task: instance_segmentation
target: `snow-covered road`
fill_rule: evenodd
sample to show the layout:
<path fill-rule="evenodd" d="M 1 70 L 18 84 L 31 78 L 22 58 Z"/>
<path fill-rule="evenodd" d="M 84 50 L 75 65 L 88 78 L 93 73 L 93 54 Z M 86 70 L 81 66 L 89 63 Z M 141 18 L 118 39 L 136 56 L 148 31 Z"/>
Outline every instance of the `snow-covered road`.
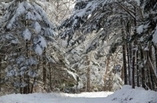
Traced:
<path fill-rule="evenodd" d="M 104 103 L 104 100 L 105 102 L 105 103 L 115 103 L 117 102 L 106 101 L 105 100 L 105 97 L 113 93 L 111 92 L 98 92 L 96 93 L 89 93 L 75 94 L 71 94 L 59 93 L 61 94 L 55 93 L 37 93 L 25 95 L 17 94 L 8 95 L 0 97 L 0 103 L 98 103 L 99 100 L 99 103 Z"/>
<path fill-rule="evenodd" d="M 147 91 L 141 88 L 131 89 L 131 87 L 129 86 L 125 86 L 120 90 L 119 90 L 112 94 L 112 92 L 97 92 L 87 93 L 75 94 L 57 93 L 37 93 L 24 95 L 18 94 L 14 94 L 2 96 L 0 98 L 0 103 L 157 103 L 157 92 L 151 91 L 149 90 Z"/>

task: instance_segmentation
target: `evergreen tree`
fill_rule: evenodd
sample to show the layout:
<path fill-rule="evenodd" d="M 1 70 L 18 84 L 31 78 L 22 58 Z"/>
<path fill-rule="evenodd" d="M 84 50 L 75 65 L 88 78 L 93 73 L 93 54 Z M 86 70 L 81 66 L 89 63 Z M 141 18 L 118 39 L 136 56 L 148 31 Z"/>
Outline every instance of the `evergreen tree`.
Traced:
<path fill-rule="evenodd" d="M 87 61 L 86 59 L 82 59 L 87 56 L 91 57 L 91 53 L 93 55 L 92 59 L 88 60 L 88 63 L 92 61 L 93 65 L 97 64 L 99 65 L 95 68 L 101 68 L 102 71 L 104 67 L 104 66 L 101 67 L 100 64 L 104 64 L 105 66 L 105 62 L 101 63 L 103 62 L 100 61 L 111 57 L 104 57 L 108 54 L 105 53 L 109 50 L 105 48 L 108 48 L 114 41 L 118 41 L 119 42 L 114 45 L 112 45 L 113 48 L 108 52 L 112 53 L 116 50 L 116 46 L 120 44 L 119 43 L 121 39 L 120 37 L 118 38 L 119 35 L 121 35 L 119 31 L 120 27 L 120 14 L 118 15 L 114 14 L 115 10 L 115 7 L 119 8 L 114 0 L 108 1 L 101 0 L 97 1 L 93 0 L 77 0 L 74 11 L 74 14 L 64 22 L 61 24 L 60 29 L 64 31 L 61 34 L 62 39 L 66 39 L 67 43 L 66 47 L 72 48 L 66 52 L 76 52 L 80 55 L 82 55 L 81 61 Z M 115 68 L 113 67 L 107 67 L 106 65 L 105 69 L 108 76 L 106 77 L 112 77 L 108 75 L 114 75 L 111 69 L 109 68 Z M 84 49 L 79 51 L 79 50 L 77 46 L 82 46 L 80 45 L 85 45 L 80 49 Z M 80 64 L 82 68 L 86 65 L 76 62 L 76 65 Z M 105 81 L 111 82 L 111 80 L 104 79 Z M 104 82 L 104 86 L 109 84 L 105 83 Z M 94 66 L 91 70 L 95 70 Z M 75 61 L 78 58 L 74 58 Z M 107 40 L 108 38 L 108 41 L 104 41 Z M 113 27 L 113 28 L 110 27 L 114 26 Z M 117 28 L 114 27 L 117 26 Z M 102 76 L 104 75 L 103 73 Z"/>
<path fill-rule="evenodd" d="M 156 54 L 151 54 L 156 52 L 156 46 L 153 46 L 154 44 L 156 45 L 156 12 L 157 4 L 156 0 L 136 0 L 138 1 L 130 0 L 131 1 L 123 0 L 118 1 L 114 0 L 105 0 L 107 1 L 101 0 L 97 1 L 93 0 L 78 0 L 75 6 L 75 10 L 74 14 L 61 25 L 60 28 L 66 30 L 60 35 L 64 38 L 68 40 L 67 46 L 71 46 L 79 44 L 86 40 L 87 34 L 91 35 L 91 32 L 96 32 L 97 34 L 95 38 L 93 38 L 93 42 L 90 42 L 89 47 L 85 53 L 88 53 L 95 50 L 101 46 L 101 50 L 105 48 L 102 47 L 107 44 L 103 43 L 109 40 L 110 48 L 109 52 L 110 56 L 117 51 L 117 49 L 123 45 L 123 71 L 125 84 L 130 84 L 134 89 L 135 85 L 139 86 L 141 83 L 145 89 L 151 89 L 155 90 L 156 84 L 156 72 L 155 68 L 156 62 L 152 62 L 153 58 Z M 83 34 L 81 36 L 75 33 L 79 31 Z M 153 39 L 153 44 L 151 43 Z"/>
<path fill-rule="evenodd" d="M 47 47 L 47 40 L 51 37 L 57 34 L 55 32 L 55 27 L 51 24 L 46 16 L 46 14 L 42 8 L 35 2 L 34 1 L 20 0 L 13 0 L 6 9 L 5 15 L 2 17 L 1 22 L 1 36 L 0 34 L 2 46 L 1 49 L 2 50 L 6 52 L 2 54 L 6 57 L 7 66 L 5 70 L 6 71 L 6 75 L 5 79 L 8 84 L 12 85 L 17 92 L 25 93 L 29 93 L 32 92 L 36 79 L 39 75 L 38 72 L 42 70 L 43 66 L 43 61 L 44 63 L 46 62 L 44 58 L 46 58 L 45 50 Z"/>

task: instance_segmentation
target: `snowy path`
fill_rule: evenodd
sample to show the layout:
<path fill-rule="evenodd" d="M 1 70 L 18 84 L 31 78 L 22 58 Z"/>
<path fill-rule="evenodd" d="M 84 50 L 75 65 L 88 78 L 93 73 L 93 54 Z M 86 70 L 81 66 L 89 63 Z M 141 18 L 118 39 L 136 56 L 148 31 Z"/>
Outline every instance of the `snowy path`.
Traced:
<path fill-rule="evenodd" d="M 129 86 L 125 86 L 120 90 L 119 90 L 112 94 L 111 92 L 96 92 L 88 93 L 74 94 L 56 93 L 37 93 L 25 95 L 18 94 L 14 94 L 2 96 L 0 98 L 0 103 L 157 103 L 157 92 L 151 91 L 149 90 L 147 91 L 141 88 L 131 89 L 131 87 Z"/>
<path fill-rule="evenodd" d="M 0 97 L 0 103 L 98 103 L 99 100 L 99 103 L 118 103 L 116 102 L 106 101 L 105 98 L 107 96 L 110 94 L 113 94 L 110 92 L 99 92 L 97 93 L 90 93 L 74 94 L 63 94 L 51 93 L 47 94 L 49 93 L 44 94 L 42 93 L 38 93 L 26 95 L 16 94 L 8 95 Z"/>

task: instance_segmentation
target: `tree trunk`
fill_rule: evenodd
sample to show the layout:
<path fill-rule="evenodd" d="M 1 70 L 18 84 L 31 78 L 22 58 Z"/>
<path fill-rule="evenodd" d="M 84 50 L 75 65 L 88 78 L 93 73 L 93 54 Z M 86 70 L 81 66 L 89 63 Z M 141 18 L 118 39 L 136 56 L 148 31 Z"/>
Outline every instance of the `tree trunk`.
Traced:
<path fill-rule="evenodd" d="M 87 92 L 90 92 L 90 67 L 88 67 L 87 70 Z"/>
<path fill-rule="evenodd" d="M 50 85 L 49 83 L 50 87 L 51 92 L 52 90 L 52 74 L 51 67 L 51 63 L 49 63 L 49 81 Z"/>
<path fill-rule="evenodd" d="M 135 88 L 135 55 L 136 51 L 134 49 L 133 51 L 133 56 L 132 69 L 132 88 Z"/>
<path fill-rule="evenodd" d="M 136 37 L 133 43 L 133 49 L 132 47 L 133 51 L 133 55 L 132 59 L 133 57 L 132 66 L 132 88 L 135 88 L 135 58 L 136 54 L 135 56 L 136 52 L 136 46 L 137 44 Z M 136 28 L 137 24 L 136 17 L 136 7 L 134 5 L 134 16 L 135 14 L 134 23 L 134 35 L 136 35 Z"/>
<path fill-rule="evenodd" d="M 43 74 L 43 81 L 45 87 L 46 85 L 46 77 L 47 79 L 46 70 L 46 62 L 45 51 L 44 51 L 42 60 L 43 62 L 42 61 Z"/>
<path fill-rule="evenodd" d="M 43 67 L 43 82 L 45 86 L 46 84 L 46 69 L 47 68 Z"/>
<path fill-rule="evenodd" d="M 157 47 L 155 46 L 154 45 L 155 53 L 155 58 L 156 62 L 155 60 L 156 64 L 156 68 L 155 66 L 156 70 L 155 69 L 157 75 Z"/>
<path fill-rule="evenodd" d="M 1 66 L 2 60 L 0 55 L 0 69 L 1 67 L 0 72 L 0 81 L 2 81 L 2 64 Z M 0 92 L 1 90 L 1 84 L 0 86 Z"/>
<path fill-rule="evenodd" d="M 126 43 L 124 41 L 123 47 L 122 45 L 123 55 L 123 70 L 124 74 L 123 72 L 124 78 L 124 83 L 126 86 L 127 82 L 127 73 L 126 60 Z M 122 40 L 125 41 L 125 33 L 124 35 L 123 24 L 123 19 L 121 15 L 121 24 L 122 28 L 121 26 L 121 32 L 123 36 L 122 35 Z"/>
<path fill-rule="evenodd" d="M 149 51 L 148 51 L 148 65 L 149 65 L 149 73 L 150 73 L 150 83 L 151 83 L 151 89 L 154 90 L 154 86 L 153 83 L 155 82 L 153 81 L 153 73 L 151 72 L 151 67 L 153 69 L 152 66 L 153 66 L 153 63 L 151 61 L 152 61 L 152 54 L 154 53 L 152 52 L 152 45 L 150 45 L 150 47 L 149 47 Z M 152 63 L 152 64 L 151 63 Z M 152 65 L 152 66 L 151 65 Z"/>
<path fill-rule="evenodd" d="M 126 62 L 126 58 L 125 45 L 123 45 L 123 65 L 124 77 L 124 83 L 126 86 L 127 82 L 127 73 Z"/>
<path fill-rule="evenodd" d="M 131 42 L 127 42 L 127 48 L 126 46 L 127 50 L 127 58 L 128 68 L 127 66 L 128 72 L 128 84 L 131 85 L 131 72 L 130 74 L 131 64 L 130 66 L 131 62 L 132 59 L 131 58 L 132 56 L 132 54 L 131 47 L 132 49 Z M 127 18 L 127 23 L 126 28 L 127 38 L 126 36 L 127 40 L 130 40 L 131 36 L 131 23 Z"/>
<path fill-rule="evenodd" d="M 31 92 L 30 89 L 30 78 L 28 74 L 25 74 L 24 77 L 25 80 L 24 80 L 27 84 L 23 89 L 23 94 L 27 94 Z M 26 42 L 26 48 L 27 52 L 26 53 L 26 57 L 29 58 L 30 56 L 29 46 L 30 44 L 27 40 Z M 28 68 L 28 72 L 29 70 L 31 68 Z"/>
<path fill-rule="evenodd" d="M 131 66 L 130 67 L 131 62 L 131 56 L 132 58 L 131 52 L 132 54 L 131 49 L 131 43 L 128 43 L 127 52 L 128 65 L 128 81 L 130 86 L 131 84 L 131 72 L 130 74 L 131 70 L 130 72 Z"/>
<path fill-rule="evenodd" d="M 149 64 L 148 64 L 150 68 L 149 67 L 150 71 L 150 78 L 151 82 L 152 90 L 156 90 L 155 86 L 156 88 L 157 86 L 157 78 L 155 73 L 155 71 L 156 73 L 155 68 L 152 61 L 152 54 L 154 53 L 150 53 L 153 51 L 150 51 L 148 56 L 149 62 Z"/>
<path fill-rule="evenodd" d="M 139 59 L 138 61 L 139 56 L 138 58 L 139 55 L 137 50 L 136 55 L 136 75 L 137 83 L 137 87 L 140 87 L 140 83 L 139 80 L 140 82 L 139 77 L 140 73 L 139 75 L 140 71 L 139 73 L 139 67 L 138 63 Z"/>
<path fill-rule="evenodd" d="M 143 61 L 144 59 L 142 47 L 140 51 L 141 52 L 141 56 L 142 64 L 143 65 L 141 69 L 142 75 L 141 73 L 142 80 L 141 78 L 142 82 L 142 87 L 145 88 L 146 88 L 145 83 L 145 74 L 144 65 L 144 61 Z"/>
<path fill-rule="evenodd" d="M 34 77 L 33 82 L 31 88 L 30 92 L 31 90 L 31 93 L 33 93 L 34 85 L 36 81 L 36 77 Z"/>

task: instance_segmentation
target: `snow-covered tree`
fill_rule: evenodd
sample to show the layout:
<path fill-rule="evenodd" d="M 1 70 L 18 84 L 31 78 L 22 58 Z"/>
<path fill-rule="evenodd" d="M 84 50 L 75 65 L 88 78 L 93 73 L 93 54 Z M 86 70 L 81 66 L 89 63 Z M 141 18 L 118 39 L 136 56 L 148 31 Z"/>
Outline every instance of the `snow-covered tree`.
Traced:
<path fill-rule="evenodd" d="M 143 87 L 148 88 L 155 89 L 156 84 L 152 80 L 156 81 L 156 77 L 152 63 L 153 57 L 150 61 L 148 58 L 148 54 L 151 54 L 152 48 L 154 53 L 154 48 L 151 43 L 152 35 L 153 32 L 153 42 L 155 42 L 156 28 L 156 0 L 151 1 L 143 0 L 118 0 L 120 1 L 114 0 L 97 0 L 99 1 L 91 0 L 77 0 L 75 7 L 74 13 L 71 17 L 66 20 L 61 24 L 60 29 L 64 31 L 60 34 L 63 39 L 67 40 L 67 47 L 72 47 L 71 52 L 76 45 L 82 45 L 83 41 L 86 41 L 88 36 L 93 34 L 90 32 L 95 32 L 97 35 L 90 40 L 93 42 L 88 42 L 88 47 L 85 52 L 86 54 L 99 48 L 98 54 L 103 54 L 102 50 L 106 49 L 106 41 L 108 46 L 110 46 L 109 55 L 108 60 L 112 54 L 117 51 L 119 47 L 123 47 L 119 50 L 123 50 L 123 62 L 122 77 L 126 84 L 132 84 L 133 88 L 137 85 L 138 87 L 142 83 Z M 80 32 L 82 33 L 75 33 Z"/>
<path fill-rule="evenodd" d="M 156 66 L 157 61 L 156 56 L 156 40 L 157 16 L 157 2 L 155 0 L 149 1 L 151 0 L 141 0 L 140 2 L 139 0 L 139 5 L 143 7 L 142 9 L 141 7 L 142 15 L 143 13 L 143 18 L 139 24 L 137 28 L 137 32 L 138 36 L 137 38 L 139 39 L 141 47 L 140 49 L 142 49 L 141 55 L 143 55 L 142 58 L 142 62 L 143 62 L 141 66 L 142 68 L 142 87 L 146 88 L 147 89 L 151 89 L 156 90 L 157 83 Z"/>
<path fill-rule="evenodd" d="M 121 38 L 119 37 L 120 33 L 120 15 L 121 14 L 117 15 L 115 13 L 120 11 L 115 11 L 115 7 L 119 8 L 118 7 L 114 1 L 106 1 L 106 2 L 102 0 L 98 1 L 92 0 L 77 0 L 75 7 L 74 14 L 68 19 L 63 22 L 60 27 L 63 32 L 59 35 L 61 35 L 63 40 L 64 38 L 66 42 L 66 47 L 72 48 L 68 51 L 73 52 L 75 51 L 75 56 L 77 52 L 77 54 L 82 55 L 81 61 L 88 61 L 82 58 L 88 56 L 89 59 L 88 62 L 92 62 L 90 64 L 85 66 L 85 72 L 88 67 L 88 65 L 91 71 L 101 70 L 96 73 L 93 72 L 95 75 L 101 71 L 102 76 L 102 78 L 100 74 L 98 77 L 94 77 L 95 79 L 101 77 L 102 80 L 104 75 L 109 75 L 108 73 L 112 74 L 113 77 L 112 69 L 108 68 L 105 63 L 106 59 L 110 57 L 107 57 L 109 49 L 109 47 L 112 43 L 116 41 L 118 42 L 116 45 L 120 42 Z M 103 88 L 102 84 L 107 85 L 107 83 L 105 83 L 107 79 L 103 79 L 105 80 L 105 82 L 101 82 L 101 86 Z M 91 79 L 91 85 L 99 84 L 100 82 L 96 82 L 92 84 L 93 81 Z M 84 64 L 79 64 L 82 66 L 78 66 L 78 68 L 83 67 Z M 79 45 L 81 50 L 79 51 L 77 46 Z M 107 74 L 105 74 L 105 69 L 109 71 L 106 71 Z M 110 53 L 115 51 L 113 47 L 114 51 L 110 51 Z M 95 66 L 96 67 L 92 66 L 89 65 L 95 65 Z M 92 59 L 91 55 L 93 55 Z M 74 59 L 78 59 L 76 58 L 74 57 Z M 104 72 L 103 74 L 102 72 L 103 70 Z M 108 81 L 110 81 L 109 79 L 108 77 Z M 113 28 L 110 27 L 114 26 L 113 27 Z M 117 28 L 114 27 L 118 26 L 117 27 Z M 100 89 L 100 90 L 104 90 L 102 89 Z M 99 64 L 97 65 L 94 64 Z"/>
<path fill-rule="evenodd" d="M 62 21 L 63 21 L 68 17 L 69 17 L 72 12 L 72 10 L 74 3 L 75 0 L 37 0 L 38 4 L 40 4 L 46 12 L 48 16 L 48 17 L 50 20 L 51 21 L 59 25 Z"/>
<path fill-rule="evenodd" d="M 17 92 L 25 93 L 29 93 L 32 92 L 33 87 L 39 75 L 38 72 L 42 71 L 43 66 L 46 61 L 44 61 L 46 57 L 45 49 L 47 48 L 48 38 L 50 41 L 50 37 L 52 37 L 56 35 L 55 31 L 55 27 L 52 24 L 48 19 L 45 12 L 44 11 L 36 2 L 32 1 L 22 0 L 24 1 L 18 0 L 13 0 L 13 1 L 9 3 L 8 7 L 6 8 L 5 15 L 2 17 L 1 22 L 1 36 L 0 34 L 1 39 L 2 47 L 1 45 L 1 50 L 5 51 L 3 55 L 5 55 L 5 60 L 7 63 L 5 80 L 15 88 L 13 89 L 17 89 Z"/>
<path fill-rule="evenodd" d="M 1 20 L 1 30 L 3 31 L 0 36 L 1 40 L 1 52 L 0 50 L 1 57 L 0 61 L 1 61 L 0 65 L 2 69 L 1 70 L 1 84 L 5 84 L 2 89 L 5 93 L 9 87 L 14 91 L 9 91 L 12 92 L 28 93 L 33 92 L 41 92 L 45 91 L 47 92 L 59 90 L 62 91 L 76 92 L 74 85 L 77 85 L 78 77 L 74 70 L 70 69 L 70 67 L 66 61 L 62 54 L 64 53 L 57 43 L 56 38 L 56 29 L 49 20 L 49 18 L 40 5 L 41 5 L 41 1 L 29 1 L 25 0 L 23 1 L 15 0 L 8 3 L 3 3 L 5 8 L 5 13 Z M 65 89 L 73 87 L 71 91 Z M 47 3 L 46 1 L 42 1 L 43 4 Z M 7 73 L 7 77 L 3 74 Z M 7 84 L 7 88 L 4 88 Z M 39 88 L 41 89 L 34 89 Z"/>

